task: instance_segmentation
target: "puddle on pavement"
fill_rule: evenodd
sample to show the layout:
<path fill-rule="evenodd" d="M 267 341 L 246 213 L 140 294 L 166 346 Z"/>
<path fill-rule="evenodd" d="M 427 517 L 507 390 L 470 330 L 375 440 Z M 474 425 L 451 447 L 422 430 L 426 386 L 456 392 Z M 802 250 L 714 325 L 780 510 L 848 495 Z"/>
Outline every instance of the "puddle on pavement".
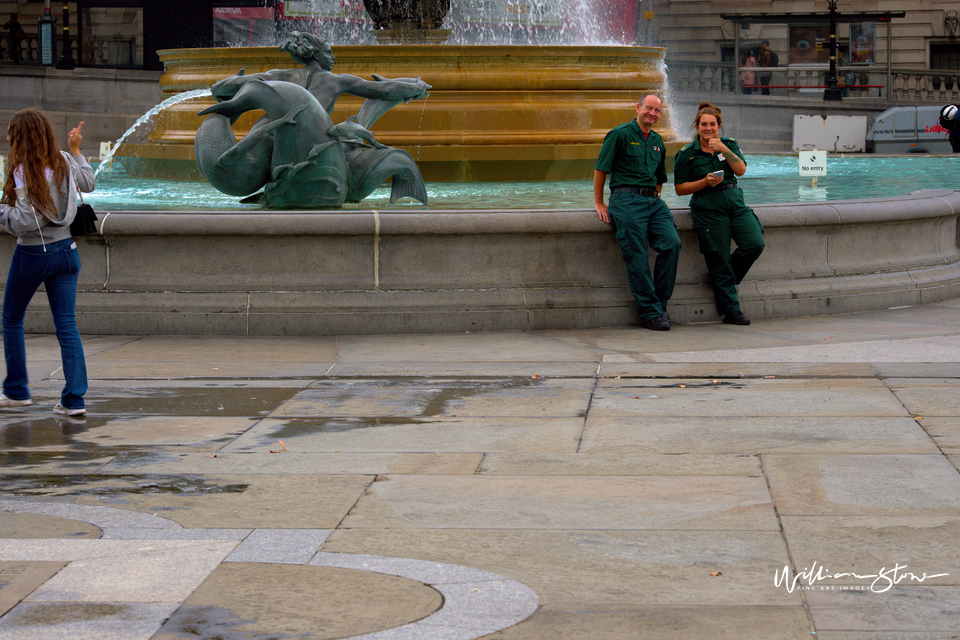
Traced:
<path fill-rule="evenodd" d="M 90 444 L 73 440 L 75 436 L 106 423 L 109 418 L 89 418 L 85 420 L 40 414 L 33 415 L 28 413 L 20 420 L 0 425 L 0 445 L 5 449 L 33 449 L 57 447 L 68 447 L 73 450 L 88 450 L 92 448 Z"/>
<path fill-rule="evenodd" d="M 92 459 L 143 452 L 153 456 L 163 452 L 209 450 L 209 446 L 169 444 L 110 444 L 109 438 L 95 441 L 97 429 L 118 419 L 164 416 L 202 418 L 206 417 L 249 418 L 251 426 L 299 393 L 305 402 L 316 399 L 325 403 L 344 403 L 354 399 L 367 400 L 375 397 L 377 391 L 399 391 L 407 396 L 398 408 L 405 416 L 369 418 L 289 419 L 273 436 L 280 438 L 307 433 L 333 433 L 384 425 L 427 424 L 431 417 L 449 414 L 453 405 L 471 397 L 486 396 L 505 400 L 557 393 L 557 387 L 542 386 L 543 378 L 517 377 L 508 378 L 448 379 L 405 377 L 366 379 L 324 379 L 305 390 L 299 385 L 283 388 L 169 388 L 138 385 L 92 388 L 86 399 L 89 415 L 85 420 L 51 415 L 46 408 L 32 407 L 20 413 L 0 412 L 0 449 L 7 449 L 0 456 L 0 468 L 33 465 L 49 465 L 59 473 L 70 470 L 66 463 L 89 464 Z M 241 428 L 204 441 L 206 445 L 228 442 L 245 430 Z"/>
<path fill-rule="evenodd" d="M 39 466 L 56 466 L 68 473 L 72 470 L 79 472 L 102 466 L 113 460 L 113 455 L 106 455 L 101 451 L 63 451 L 49 452 L 27 451 L 12 451 L 8 452 L 0 452 L 0 468 Z"/>
<path fill-rule="evenodd" d="M 98 387 L 91 389 L 85 398 L 89 414 L 138 417 L 147 415 L 162 416 L 219 416 L 224 417 L 265 416 L 300 391 L 300 387 L 280 388 L 190 388 Z"/>
<path fill-rule="evenodd" d="M 747 386 L 745 383 L 715 380 L 705 382 L 691 382 L 675 383 L 660 385 L 644 385 L 640 388 L 714 388 L 718 387 L 737 388 L 743 388 Z"/>
<path fill-rule="evenodd" d="M 245 492 L 250 485 L 242 483 L 220 483 L 206 476 L 178 475 L 105 475 L 94 474 L 68 475 L 48 475 L 39 474 L 27 476 L 0 476 L 5 495 L 38 496 L 92 496 L 106 498 L 119 498 L 129 495 L 166 494 L 194 496 Z"/>

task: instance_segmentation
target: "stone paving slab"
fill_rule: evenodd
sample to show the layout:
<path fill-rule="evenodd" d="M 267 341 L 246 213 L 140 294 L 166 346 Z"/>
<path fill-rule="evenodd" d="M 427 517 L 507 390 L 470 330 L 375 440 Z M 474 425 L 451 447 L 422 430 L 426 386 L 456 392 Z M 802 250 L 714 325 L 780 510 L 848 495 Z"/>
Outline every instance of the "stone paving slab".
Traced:
<path fill-rule="evenodd" d="M 536 476 L 557 475 L 629 476 L 634 475 L 667 476 L 758 476 L 762 475 L 758 456 L 734 454 L 730 455 L 698 454 L 665 455 L 624 453 L 558 454 L 539 452 L 498 452 L 486 454 L 477 472 L 487 475 L 532 475 Z"/>
<path fill-rule="evenodd" d="M 492 636 L 498 640 L 541 640 L 545 638 L 575 638 L 585 640 L 661 640 L 668 638 L 727 640 L 743 640 L 746 636 L 744 629 L 748 630 L 749 637 L 767 640 L 810 640 L 812 627 L 802 606 L 699 606 L 691 604 L 686 606 L 661 605 L 653 607 L 640 605 L 610 606 L 585 606 L 572 610 L 546 605 L 522 624 Z"/>
<path fill-rule="evenodd" d="M 907 633 L 920 629 L 930 632 L 949 633 L 955 637 L 960 626 L 960 588 L 931 586 L 898 586 L 885 593 L 843 590 L 809 591 L 805 593 L 819 637 L 825 632 L 843 632 L 860 631 L 882 633 L 888 637 L 893 637 L 895 633 Z"/>
<path fill-rule="evenodd" d="M 0 616 L 4 615 L 37 588 L 54 576 L 68 564 L 61 561 L 19 561 L 0 561 Z"/>
<path fill-rule="evenodd" d="M 274 379 L 313 377 L 321 377 L 334 366 L 334 362 L 302 363 L 294 363 L 259 361 L 254 365 L 248 362 L 232 362 L 211 364 L 207 362 L 161 362 L 148 364 L 123 361 L 119 362 L 104 360 L 91 362 L 88 360 L 87 367 L 92 389 L 98 386 L 98 381 L 124 380 L 136 379 L 165 381 L 172 378 L 193 379 L 206 379 L 217 377 L 246 379 L 251 378 Z M 50 377 L 62 379 L 62 372 L 56 371 Z"/>
<path fill-rule="evenodd" d="M 626 378 L 715 378 L 724 380 L 732 378 L 760 378 L 768 376 L 778 379 L 790 378 L 823 377 L 839 378 L 844 377 L 854 377 L 858 378 L 873 377 L 875 373 L 873 366 L 867 363 L 805 363 L 756 362 L 742 363 L 738 362 L 696 363 L 677 362 L 635 363 L 629 360 L 630 356 L 619 354 L 604 355 L 599 375 L 606 379 L 619 377 Z"/>
<path fill-rule="evenodd" d="M 48 483 L 41 479 L 19 477 L 7 482 L 6 492 L 38 500 L 44 497 L 66 500 L 80 506 L 118 506 L 130 513 L 131 523 L 123 526 L 134 526 L 138 514 L 159 514 L 173 526 L 220 529 L 265 527 L 326 529 L 336 527 L 374 478 L 361 475 L 224 475 L 186 476 L 129 474 L 95 476 Z"/>
<path fill-rule="evenodd" d="M 564 340 L 565 332 L 487 332 L 456 334 L 431 334 L 338 336 L 338 355 L 340 362 L 353 363 L 417 363 L 486 362 L 495 353 L 497 362 L 597 362 L 600 355 L 593 349 Z"/>
<path fill-rule="evenodd" d="M 956 640 L 957 633 L 952 631 L 944 632 L 933 632 L 895 631 L 887 632 L 827 631 L 817 635 L 820 640 L 875 640 L 879 639 L 884 640 Z"/>
<path fill-rule="evenodd" d="M 594 382 L 587 380 L 545 380 L 520 378 L 503 380 L 403 380 L 378 382 L 365 380 L 351 381 L 321 381 L 298 393 L 269 416 L 276 418 L 307 417 L 356 417 L 485 416 L 564 417 L 585 415 Z"/>
<path fill-rule="evenodd" d="M 953 417 L 923 416 L 916 420 L 939 450 L 948 454 L 955 454 L 960 453 L 960 417 Z"/>
<path fill-rule="evenodd" d="M 24 601 L 34 603 L 91 603 L 114 602 L 151 604 L 181 602 L 229 555 L 238 543 L 234 541 L 185 540 L 153 540 L 147 547 L 141 540 L 0 540 L 0 560 L 70 562 L 67 566 L 31 593 Z"/>
<path fill-rule="evenodd" d="M 163 621 L 169 617 L 181 604 L 176 602 L 155 604 L 75 603 L 22 603 L 0 620 L 0 640 L 149 640 Z"/>
<path fill-rule="evenodd" d="M 305 564 L 315 555 L 330 533 L 330 529 L 300 529 L 268 530 L 260 529 L 253 532 L 226 558 L 225 562 L 262 563 Z"/>
<path fill-rule="evenodd" d="M 464 378 L 485 377 L 546 379 L 561 378 L 588 378 L 596 376 L 598 369 L 599 355 L 592 360 L 581 362 L 543 362 L 537 361 L 521 362 L 477 361 L 455 362 L 339 362 L 326 373 L 326 378 L 339 377 L 363 377 L 382 378 L 405 377 L 460 377 Z"/>
<path fill-rule="evenodd" d="M 895 378 L 934 378 L 939 377 L 960 378 L 960 362 L 875 362 L 871 364 L 876 371 L 876 375 L 884 379 Z"/>
<path fill-rule="evenodd" d="M 554 336 L 568 344 L 604 354 L 615 353 L 627 355 L 637 362 L 684 362 L 683 358 L 669 358 L 665 354 L 715 349 L 721 345 L 728 349 L 754 349 L 797 345 L 798 340 L 786 329 L 782 335 L 765 329 L 767 323 L 778 323 L 777 319 L 744 327 L 735 327 L 717 322 L 674 325 L 669 332 L 654 332 L 634 327 L 609 327 L 601 331 L 579 330 L 547 331 L 543 332 Z M 811 340 L 803 339 L 801 343 L 808 344 Z M 712 362 L 724 362 L 721 358 Z"/>
<path fill-rule="evenodd" d="M 617 608 L 626 613 L 641 607 L 734 605 L 739 606 L 800 606 L 802 602 L 798 591 L 791 594 L 773 587 L 774 572 L 787 562 L 786 551 L 778 531 L 677 531 L 673 530 L 625 531 L 597 530 L 445 530 L 422 529 L 337 529 L 324 544 L 325 552 L 342 553 L 366 552 L 462 565 L 501 574 L 533 589 L 541 599 L 541 607 L 577 611 Z M 602 626 L 595 637 L 602 638 Z"/>
<path fill-rule="evenodd" d="M 311 418 L 267 419 L 260 422 L 222 449 L 226 452 L 262 451 L 276 446 L 277 441 L 283 441 L 288 451 L 305 452 L 394 452 L 399 451 L 422 452 L 479 452 L 506 451 L 575 452 L 583 429 L 583 418 L 534 418 L 500 417 L 496 418 L 440 417 L 407 418 L 403 417 L 339 418 Z"/>
<path fill-rule="evenodd" d="M 635 380 L 601 380 L 591 402 L 590 416 L 605 417 L 653 416 L 660 417 L 691 416 L 701 417 L 740 416 L 906 416 L 907 412 L 888 389 L 878 381 L 870 379 L 830 380 L 751 380 L 708 382 L 687 379 L 659 380 L 650 384 L 637 384 Z"/>
<path fill-rule="evenodd" d="M 154 363 L 177 362 L 192 365 L 199 362 L 218 363 L 244 363 L 250 366 L 252 354 L 268 353 L 272 355 L 267 362 L 300 363 L 312 364 L 337 361 L 337 338 L 332 336 L 298 337 L 292 336 L 280 337 L 260 336 L 250 339 L 246 339 L 229 336 L 162 336 L 143 336 L 125 339 L 122 345 L 102 351 L 96 351 L 87 358 L 92 362 L 103 360 L 107 355 L 110 362 Z"/>
<path fill-rule="evenodd" d="M 199 634 L 203 637 L 267 638 L 302 637 L 318 640 L 342 638 L 402 625 L 434 613 L 442 606 L 442 596 L 430 587 L 410 580 L 366 572 L 323 567 L 232 563 L 221 566 L 185 601 L 183 605 L 161 628 L 154 640 L 175 640 Z"/>
<path fill-rule="evenodd" d="M 343 527 L 352 528 L 386 528 L 401 527 L 465 529 L 478 528 L 523 529 L 653 529 L 774 530 L 778 529 L 764 479 L 738 476 L 683 477 L 617 476 L 493 476 L 474 477 L 454 476 L 397 476 L 373 484 L 346 517 Z"/>
<path fill-rule="evenodd" d="M 0 518 L 0 538 L 22 539 L 97 538 L 101 537 L 101 531 L 96 526 L 69 518 L 39 513 L 14 513 L 4 512 Z"/>
<path fill-rule="evenodd" d="M 899 378 L 886 381 L 892 391 L 908 411 L 917 416 L 960 416 L 960 380 L 952 379 L 919 379 L 907 380 Z"/>
<path fill-rule="evenodd" d="M 960 515 L 960 476 L 943 456 L 929 455 L 793 455 L 765 454 L 762 459 L 769 480 L 771 493 L 780 515 L 891 515 Z"/>
<path fill-rule="evenodd" d="M 815 346 L 787 346 L 768 348 L 745 349 L 741 348 L 704 351 L 692 351 L 684 353 L 682 360 L 688 362 L 852 362 L 878 362 L 901 361 L 918 363 L 937 362 L 957 362 L 960 358 L 960 336 L 936 336 L 907 339 L 900 337 L 894 339 L 843 343 L 833 341 Z M 671 355 L 662 353 L 651 356 L 656 361 L 676 361 Z"/>
<path fill-rule="evenodd" d="M 815 586 L 856 586 L 881 595 L 899 579 L 899 586 L 919 587 L 960 586 L 960 516 L 888 516 L 781 516 L 785 536 L 799 570 L 813 568 L 816 575 L 822 566 L 824 579 L 814 581 Z M 877 578 L 854 579 L 850 576 L 836 578 L 828 577 L 842 573 L 854 573 Z M 810 584 L 805 578 L 800 584 Z"/>
<path fill-rule="evenodd" d="M 206 474 L 283 475 L 359 475 L 374 476 L 387 473 L 428 475 L 473 474 L 483 460 L 483 453 L 436 454 L 420 453 L 357 453 L 343 452 L 321 453 L 303 453 L 287 449 L 286 453 L 263 455 L 263 451 L 249 452 L 222 452 L 215 454 L 202 454 L 166 452 L 154 454 L 124 453 L 101 469 L 102 474 L 127 474 L 133 471 L 145 474 L 201 475 Z"/>
<path fill-rule="evenodd" d="M 587 453 L 708 454 L 795 453 L 884 453 L 939 454 L 937 446 L 918 423 L 909 417 L 887 417 L 829 416 L 811 417 L 789 416 L 762 417 L 744 416 L 711 417 L 659 416 L 655 419 L 639 418 L 595 417 L 591 414 L 587 421 L 580 447 L 581 452 Z"/>

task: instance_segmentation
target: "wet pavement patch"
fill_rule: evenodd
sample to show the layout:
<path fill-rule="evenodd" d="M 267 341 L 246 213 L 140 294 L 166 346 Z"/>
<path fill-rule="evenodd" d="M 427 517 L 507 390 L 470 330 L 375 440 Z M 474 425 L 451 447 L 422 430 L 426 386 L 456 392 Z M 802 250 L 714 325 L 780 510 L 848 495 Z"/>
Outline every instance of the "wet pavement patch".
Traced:
<path fill-rule="evenodd" d="M 249 488 L 249 484 L 237 483 L 219 483 L 207 477 L 184 475 L 173 476 L 167 475 L 99 475 L 94 474 L 69 476 L 60 475 L 0 476 L 0 483 L 4 488 L 4 495 L 37 496 L 47 495 L 68 496 L 121 497 L 125 495 L 168 494 L 191 496 L 218 494 L 243 493 Z"/>
<path fill-rule="evenodd" d="M 377 392 L 384 391 L 398 392 L 424 416 L 441 415 L 450 409 L 451 404 L 472 397 L 488 395 L 500 396 L 506 399 L 519 392 L 534 389 L 540 384 L 540 380 L 526 376 L 520 377 L 481 379 L 460 379 L 388 378 L 357 380 L 324 380 L 313 383 L 300 397 L 316 398 L 334 406 L 340 406 L 357 399 L 364 399 Z"/>
<path fill-rule="evenodd" d="M 106 618 L 122 617 L 131 606 L 122 604 L 68 604 L 58 603 L 44 604 L 33 604 L 22 614 L 15 618 L 15 625 L 23 627 L 49 626 L 95 620 Z"/>
<path fill-rule="evenodd" d="M 398 378 L 322 380 L 313 384 L 272 413 L 270 417 L 317 417 L 340 416 L 358 417 L 379 416 L 447 417 L 463 415 L 481 416 L 506 415 L 537 417 L 584 414 L 593 384 L 593 379 L 547 380 L 525 376 L 493 379 L 459 378 Z"/>
<path fill-rule="evenodd" d="M 16 451 L 0 452 L 0 468 L 8 472 L 15 469 L 21 469 L 27 472 L 35 472 L 37 468 L 43 467 L 45 473 L 51 473 L 51 467 L 56 468 L 56 473 L 62 472 L 66 474 L 79 473 L 96 470 L 114 459 L 113 455 L 105 455 L 99 451 L 92 451 L 81 450 L 77 451 L 58 451 L 48 452 L 26 451 Z"/>
<path fill-rule="evenodd" d="M 135 417 L 149 415 L 190 416 L 219 416 L 226 417 L 266 415 L 291 398 L 299 391 L 301 387 L 281 388 L 155 388 L 137 386 L 125 387 L 98 387 L 92 387 L 86 398 L 88 413 L 95 415 L 119 415 Z"/>
<path fill-rule="evenodd" d="M 395 417 L 372 417 L 370 418 L 294 418 L 283 421 L 276 430 L 270 433 L 269 437 L 281 440 L 306 435 L 343 433 L 370 428 L 389 426 L 399 426 L 437 424 L 444 422 L 443 420 L 419 418 Z M 451 423 L 451 427 L 458 426 Z"/>

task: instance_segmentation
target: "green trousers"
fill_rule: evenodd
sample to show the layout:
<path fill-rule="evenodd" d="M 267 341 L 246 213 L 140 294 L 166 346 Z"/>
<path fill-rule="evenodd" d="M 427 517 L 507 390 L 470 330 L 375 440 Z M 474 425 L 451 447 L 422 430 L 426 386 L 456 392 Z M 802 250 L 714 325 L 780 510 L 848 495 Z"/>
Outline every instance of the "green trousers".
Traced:
<path fill-rule="evenodd" d="M 696 194 L 690 204 L 695 229 L 699 237 L 700 251 L 704 255 L 715 297 L 718 312 L 722 315 L 741 310 L 736 287 L 743 279 L 753 264 L 764 250 L 763 227 L 753 210 L 744 204 L 742 191 L 739 187 Z M 730 253 L 731 240 L 736 243 L 736 250 Z"/>
<path fill-rule="evenodd" d="M 620 245 L 632 294 L 637 304 L 641 320 L 649 320 L 664 314 L 667 301 L 671 296 L 674 288 L 681 244 L 671 211 L 661 199 L 632 193 L 620 192 L 611 194 L 608 208 L 616 239 Z M 652 277 L 648 259 L 649 253 L 648 246 L 658 253 Z"/>

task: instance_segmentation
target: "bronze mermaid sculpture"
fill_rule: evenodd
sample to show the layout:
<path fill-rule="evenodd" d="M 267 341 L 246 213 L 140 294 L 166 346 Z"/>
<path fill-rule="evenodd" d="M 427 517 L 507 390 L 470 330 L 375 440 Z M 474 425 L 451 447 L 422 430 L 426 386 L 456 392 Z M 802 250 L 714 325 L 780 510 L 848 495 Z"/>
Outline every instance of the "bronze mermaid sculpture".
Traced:
<path fill-rule="evenodd" d="M 276 70 L 248 75 L 241 72 L 214 84 L 210 91 L 219 103 L 198 113 L 207 116 L 198 130 L 195 141 L 195 154 L 202 173 L 215 188 L 230 195 L 247 196 L 242 202 L 258 201 L 268 208 L 298 209 L 337 208 L 345 202 L 359 202 L 386 180 L 392 178 L 391 203 L 402 197 L 411 197 L 427 205 L 426 191 L 417 164 L 407 152 L 380 144 L 369 129 L 381 115 L 399 103 L 427 97 L 430 86 L 418 78 L 387 79 L 374 74 L 372 81 L 346 74 L 332 73 L 335 58 L 329 44 L 310 34 L 295 33 L 279 48 L 305 66 L 297 69 Z M 358 114 L 335 126 L 330 117 L 337 98 L 344 93 L 366 98 Z M 265 112 L 241 141 L 236 141 L 231 125 L 244 113 L 257 109 Z"/>

